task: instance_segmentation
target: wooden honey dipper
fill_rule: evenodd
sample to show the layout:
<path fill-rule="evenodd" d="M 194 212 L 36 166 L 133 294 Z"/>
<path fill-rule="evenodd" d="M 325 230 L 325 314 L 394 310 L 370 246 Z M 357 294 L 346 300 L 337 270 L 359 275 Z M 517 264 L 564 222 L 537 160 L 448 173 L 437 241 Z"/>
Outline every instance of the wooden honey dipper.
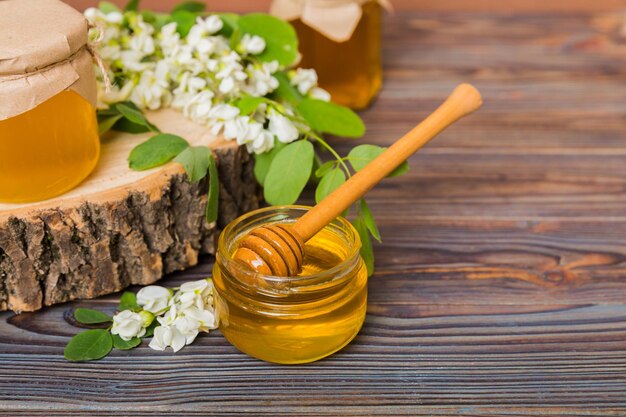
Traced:
<path fill-rule="evenodd" d="M 318 204 L 292 224 L 275 224 L 255 228 L 239 241 L 239 246 L 234 255 L 234 259 L 241 261 L 257 272 L 267 275 L 282 276 L 297 276 L 301 271 L 304 255 L 304 244 L 329 223 L 343 212 L 418 150 L 438 134 L 454 122 L 478 109 L 482 104 L 481 94 L 474 87 L 468 84 L 458 85 L 445 102 L 424 120 L 348 180 Z"/>

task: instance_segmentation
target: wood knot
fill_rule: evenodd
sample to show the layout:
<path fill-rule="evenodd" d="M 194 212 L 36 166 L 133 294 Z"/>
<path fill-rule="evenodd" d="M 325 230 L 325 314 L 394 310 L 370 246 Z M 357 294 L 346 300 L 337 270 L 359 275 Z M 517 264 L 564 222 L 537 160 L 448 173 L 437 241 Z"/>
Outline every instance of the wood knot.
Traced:
<path fill-rule="evenodd" d="M 550 269 L 552 270 L 544 271 L 543 276 L 544 280 L 552 284 L 561 284 L 569 280 L 569 276 L 566 272 L 560 269 Z"/>

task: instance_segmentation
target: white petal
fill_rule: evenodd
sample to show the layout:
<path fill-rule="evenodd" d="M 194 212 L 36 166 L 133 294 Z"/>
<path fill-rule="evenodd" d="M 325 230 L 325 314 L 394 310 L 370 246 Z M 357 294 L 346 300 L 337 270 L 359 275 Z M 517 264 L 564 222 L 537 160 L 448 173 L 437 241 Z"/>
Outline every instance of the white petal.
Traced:
<path fill-rule="evenodd" d="M 309 95 L 312 98 L 324 101 L 328 101 L 327 102 L 331 100 L 331 96 L 329 92 L 323 89 L 318 87 L 315 87 L 310 90 Z"/>
<path fill-rule="evenodd" d="M 181 333 L 175 328 L 175 327 L 171 329 L 171 336 L 172 336 L 170 344 L 175 353 L 176 352 L 177 352 L 185 346 L 186 340 L 185 336 Z"/>
<path fill-rule="evenodd" d="M 165 350 L 168 345 L 169 344 L 165 342 L 164 337 L 168 331 L 167 327 L 159 326 L 154 329 L 154 334 L 152 339 L 149 344 L 149 347 L 155 350 L 159 350 L 161 351 Z"/>
<path fill-rule="evenodd" d="M 195 339 L 199 333 L 197 330 L 193 332 L 192 332 L 189 334 L 185 335 L 185 344 L 188 345 L 192 343 Z"/>
<path fill-rule="evenodd" d="M 227 77 L 222 80 L 222 81 L 219 86 L 219 91 L 224 94 L 226 94 L 230 92 L 234 89 L 235 85 L 235 80 L 231 77 Z"/>
<path fill-rule="evenodd" d="M 193 281 L 184 283 L 180 287 L 180 291 L 184 293 L 187 292 L 200 292 L 206 288 L 209 284 L 206 279 L 202 279 L 202 280 Z"/>
<path fill-rule="evenodd" d="M 221 30 L 223 26 L 223 23 L 220 17 L 216 15 L 211 15 L 205 19 L 204 25 L 210 34 L 213 34 Z"/>

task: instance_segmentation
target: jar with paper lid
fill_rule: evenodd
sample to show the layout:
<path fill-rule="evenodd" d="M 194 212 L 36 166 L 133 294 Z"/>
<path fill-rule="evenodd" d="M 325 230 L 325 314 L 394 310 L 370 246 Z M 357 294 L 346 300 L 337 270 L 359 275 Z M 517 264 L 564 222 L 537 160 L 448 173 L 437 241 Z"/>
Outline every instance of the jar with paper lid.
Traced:
<path fill-rule="evenodd" d="M 82 14 L 59 0 L 0 0 L 0 202 L 16 203 L 38 201 L 53 197 L 68 191 L 86 178 L 96 165 L 100 154 L 100 144 L 95 106 L 96 100 L 96 81 L 91 53 L 88 44 L 88 23 Z"/>
<path fill-rule="evenodd" d="M 299 66 L 306 68 L 313 68 L 317 71 L 319 85 L 330 93 L 335 102 L 357 109 L 365 108 L 376 95 L 382 84 L 381 41 L 381 6 L 390 7 L 388 1 L 378 0 L 274 0 L 271 7 L 271 13 L 291 22 L 298 33 L 302 58 Z"/>

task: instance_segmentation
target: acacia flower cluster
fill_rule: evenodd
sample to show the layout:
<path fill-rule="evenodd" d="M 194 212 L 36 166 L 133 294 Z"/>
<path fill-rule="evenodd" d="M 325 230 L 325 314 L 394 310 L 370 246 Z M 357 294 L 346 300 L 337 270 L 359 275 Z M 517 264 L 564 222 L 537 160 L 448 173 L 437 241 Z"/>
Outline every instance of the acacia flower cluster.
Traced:
<path fill-rule="evenodd" d="M 162 351 L 170 347 L 176 352 L 194 341 L 200 332 L 207 332 L 218 327 L 214 306 L 213 291 L 213 284 L 211 278 L 185 283 L 175 292 L 167 288 L 153 285 L 142 288 L 137 294 L 136 299 L 142 311 L 124 310 L 114 315 L 111 333 L 119 336 L 126 341 L 144 336 L 146 329 L 156 319 L 159 325 L 154 328 L 154 334 L 149 346 L 153 349 Z"/>
<path fill-rule="evenodd" d="M 109 78 L 115 82 L 107 92 L 99 82 L 99 107 L 105 108 L 114 103 L 130 100 L 141 109 L 155 110 L 165 107 L 177 109 L 190 119 L 211 129 L 212 133 L 246 146 L 249 152 L 258 154 L 271 150 L 277 140 L 284 143 L 289 143 L 299 138 L 301 131 L 306 131 L 306 126 L 299 125 L 288 104 L 265 100 L 249 114 L 242 114 L 235 101 L 244 97 L 267 97 L 280 86 L 276 73 L 283 73 L 295 89 L 304 96 L 326 101 L 330 101 L 330 94 L 317 86 L 317 75 L 313 69 L 288 69 L 275 60 L 266 62 L 256 58 L 266 50 L 266 41 L 261 36 L 245 34 L 235 43 L 223 33 L 224 23 L 218 15 L 199 16 L 184 37 L 180 33 L 177 22 L 171 22 L 159 27 L 145 21 L 141 13 L 112 11 L 107 13 L 95 8 L 85 10 L 85 16 L 95 26 L 90 36 L 98 41 L 98 52 L 108 68 Z"/>

